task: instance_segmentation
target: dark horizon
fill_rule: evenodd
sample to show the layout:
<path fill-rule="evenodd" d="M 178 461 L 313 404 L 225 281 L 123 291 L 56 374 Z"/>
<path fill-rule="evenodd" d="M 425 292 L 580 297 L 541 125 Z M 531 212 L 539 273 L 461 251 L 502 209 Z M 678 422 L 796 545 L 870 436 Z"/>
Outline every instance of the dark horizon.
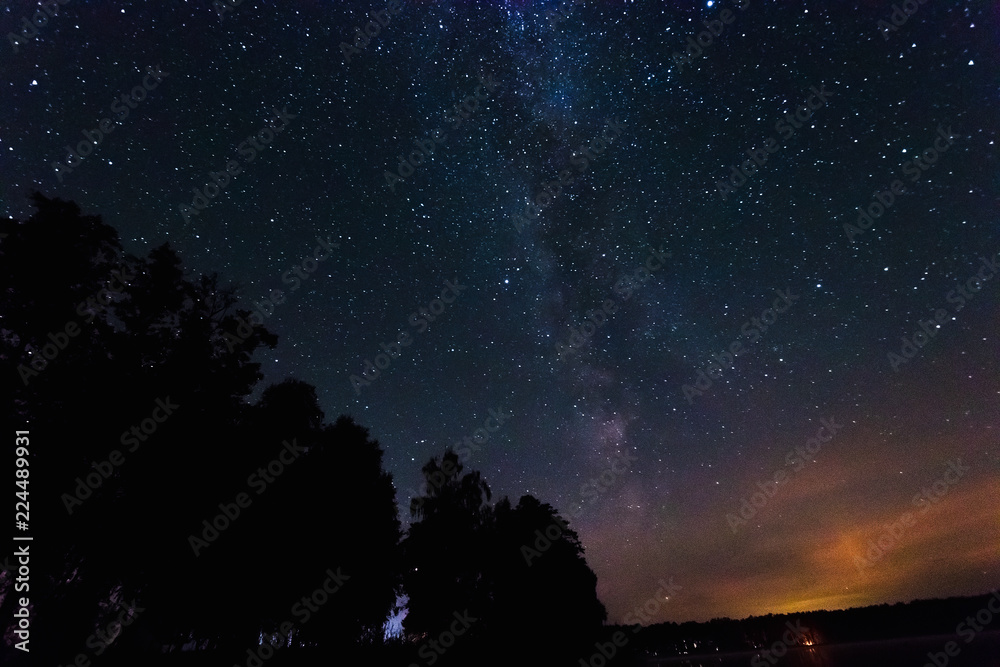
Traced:
<path fill-rule="evenodd" d="M 1000 588 L 974 595 L 953 596 L 946 598 L 924 598 L 905 601 L 885 602 L 873 605 L 836 609 L 819 609 L 801 610 L 779 614 L 766 614 L 752 615 L 740 618 L 717 617 L 703 621 L 698 621 L 689 619 L 681 621 L 671 620 L 662 621 L 653 625 L 664 624 L 672 624 L 679 625 L 692 624 L 707 625 L 715 621 L 729 621 L 740 622 L 764 618 L 771 616 L 786 616 L 852 612 L 877 608 L 886 606 L 891 607 L 930 603 L 955 602 L 966 602 L 984 598 L 989 599 L 1000 595 Z M 643 624 L 643 628 L 651 627 Z M 608 625 L 618 625 L 609 622 Z"/>

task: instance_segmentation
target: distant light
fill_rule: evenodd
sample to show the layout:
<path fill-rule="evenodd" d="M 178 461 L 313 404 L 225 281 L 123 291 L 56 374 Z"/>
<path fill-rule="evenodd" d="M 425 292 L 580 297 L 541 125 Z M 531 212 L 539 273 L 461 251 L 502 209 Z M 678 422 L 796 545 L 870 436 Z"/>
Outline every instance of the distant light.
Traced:
<path fill-rule="evenodd" d="M 711 8 L 714 4 L 714 0 L 708 0 L 707 2 L 707 6 Z"/>

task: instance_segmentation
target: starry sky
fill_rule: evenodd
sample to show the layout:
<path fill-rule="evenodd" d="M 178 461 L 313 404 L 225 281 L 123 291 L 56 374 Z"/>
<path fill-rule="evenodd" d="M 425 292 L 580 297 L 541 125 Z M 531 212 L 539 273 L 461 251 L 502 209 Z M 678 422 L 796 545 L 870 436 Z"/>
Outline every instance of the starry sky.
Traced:
<path fill-rule="evenodd" d="M 837 3 L 743 0 L 657 2 L 513 0 L 359 0 L 102 2 L 73 0 L 17 38 L 38 4 L 16 0 L 1 9 L 0 195 L 5 216 L 28 217 L 30 191 L 72 200 L 118 229 L 126 249 L 141 254 L 169 240 L 192 273 L 213 271 L 241 286 L 246 308 L 280 288 L 285 298 L 265 320 L 280 344 L 257 355 L 268 383 L 291 376 L 315 385 L 328 419 L 350 413 L 381 442 L 405 512 L 428 458 L 484 428 L 492 410 L 510 415 L 468 459 L 499 496 L 530 493 L 562 510 L 579 533 L 612 622 L 656 598 L 652 621 L 704 620 L 986 592 L 1000 585 L 1000 367 L 997 362 L 1000 268 L 998 138 L 1000 8 L 988 1 L 911 3 L 909 17 L 886 0 Z M 113 128 L 82 160 L 67 153 L 107 119 Z M 232 163 L 235 174 L 217 193 L 208 184 Z M 680 586 L 668 601 L 657 598 L 658 581 Z M 333 248 L 316 262 L 317 236 Z M 877 214 L 858 228 L 859 209 Z"/>

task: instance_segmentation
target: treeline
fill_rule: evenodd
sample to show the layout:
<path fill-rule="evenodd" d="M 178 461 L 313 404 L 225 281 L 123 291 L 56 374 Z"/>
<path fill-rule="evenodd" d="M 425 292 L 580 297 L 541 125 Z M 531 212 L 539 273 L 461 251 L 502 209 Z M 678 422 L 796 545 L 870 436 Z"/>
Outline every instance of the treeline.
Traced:
<path fill-rule="evenodd" d="M 304 665 L 354 659 L 376 664 L 437 665 L 477 663 L 574 664 L 601 631 L 606 615 L 577 536 L 552 507 L 530 496 L 496 501 L 478 472 L 464 470 L 451 450 L 426 463 L 427 492 L 410 506 L 411 528 L 403 532 L 392 477 L 384 470 L 382 446 L 347 415 L 328 423 L 312 386 L 292 379 L 267 387 L 255 403 L 249 398 L 263 378 L 253 352 L 277 346 L 277 338 L 258 323 L 234 349 L 231 335 L 250 313 L 238 306 L 236 288 L 220 285 L 217 276 L 188 276 L 177 254 L 166 244 L 139 258 L 124 252 L 115 230 L 71 203 L 35 194 L 36 212 L 27 220 L 0 220 L 0 373 L 7 400 L 0 405 L 5 429 L 29 430 L 31 570 L 29 591 L 14 591 L 16 568 L 0 572 L 0 663 L 91 666 L 122 664 Z M 20 597 L 28 597 L 31 619 L 30 654 L 17 649 L 13 613 Z M 404 638 L 384 643 L 385 621 L 405 599 Z M 544 553 L 528 559 L 523 549 L 554 524 L 561 527 Z"/>
<path fill-rule="evenodd" d="M 976 616 L 992 599 L 994 607 L 1000 607 L 1000 599 L 992 595 L 911 601 L 907 603 L 885 604 L 843 610 L 825 610 L 788 614 L 753 616 L 739 620 L 723 618 L 707 622 L 663 623 L 646 627 L 639 631 L 631 645 L 636 654 L 655 654 L 662 656 L 690 654 L 739 652 L 769 647 L 782 640 L 788 631 L 794 628 L 799 636 L 814 645 L 845 643 L 937 635 L 955 635 L 960 622 L 973 631 Z"/>

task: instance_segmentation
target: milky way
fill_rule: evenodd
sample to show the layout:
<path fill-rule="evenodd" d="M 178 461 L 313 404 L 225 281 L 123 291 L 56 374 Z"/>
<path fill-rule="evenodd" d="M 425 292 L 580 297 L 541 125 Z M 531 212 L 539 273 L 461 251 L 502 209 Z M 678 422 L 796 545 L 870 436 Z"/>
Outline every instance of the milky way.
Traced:
<path fill-rule="evenodd" d="M 269 383 L 291 375 L 315 385 L 328 418 L 349 412 L 381 442 L 405 509 L 427 459 L 479 430 L 494 409 L 511 415 L 468 460 L 499 496 L 530 493 L 579 518 L 574 519 L 611 620 L 618 621 L 672 577 L 679 586 L 653 620 L 706 619 L 984 592 L 1000 584 L 997 324 L 1000 180 L 996 160 L 999 12 L 988 3 L 910 3 L 865 2 L 828 8 L 827 3 L 479 2 L 94 2 L 70 0 L 31 26 L 38 4 L 17 0 L 0 11 L 3 104 L 0 149 L 5 215 L 28 217 L 30 190 L 74 201 L 120 230 L 126 249 L 141 253 L 169 240 L 193 272 L 215 271 L 240 285 L 248 309 L 280 288 L 286 297 L 265 320 L 281 343 L 258 357 Z"/>

